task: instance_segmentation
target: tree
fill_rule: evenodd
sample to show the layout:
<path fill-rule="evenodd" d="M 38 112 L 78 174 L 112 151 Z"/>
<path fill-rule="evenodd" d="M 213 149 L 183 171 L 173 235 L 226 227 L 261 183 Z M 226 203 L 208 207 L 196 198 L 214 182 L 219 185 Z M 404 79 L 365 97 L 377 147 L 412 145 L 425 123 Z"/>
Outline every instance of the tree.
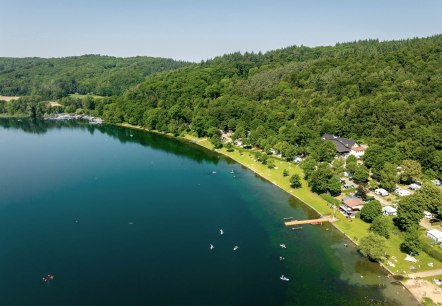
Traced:
<path fill-rule="evenodd" d="M 422 203 L 421 198 L 415 194 L 414 195 L 403 197 L 400 199 L 398 208 L 397 212 L 397 216 L 394 221 L 401 231 L 405 231 L 412 227 L 417 227 L 420 221 L 424 217 L 423 211 L 423 207 L 426 203 Z"/>
<path fill-rule="evenodd" d="M 382 215 L 382 207 L 379 201 L 370 201 L 363 206 L 361 210 L 360 217 L 364 222 L 370 223 L 377 217 L 381 215 Z"/>
<path fill-rule="evenodd" d="M 368 181 L 369 173 L 369 171 L 367 167 L 363 165 L 360 165 L 359 167 L 358 165 L 353 175 L 353 178 L 356 182 L 365 183 Z"/>
<path fill-rule="evenodd" d="M 346 164 L 346 168 L 345 166 L 346 171 L 352 174 L 354 174 L 356 170 L 357 166 L 357 160 L 355 156 L 351 155 L 347 157 Z"/>
<path fill-rule="evenodd" d="M 289 171 L 287 169 L 283 169 L 283 176 L 285 177 L 289 176 Z"/>
<path fill-rule="evenodd" d="M 427 182 L 423 184 L 421 189 L 417 190 L 413 197 L 417 198 L 420 207 L 426 210 L 436 214 L 441 217 L 442 213 L 442 190 L 438 187 L 431 183 Z"/>
<path fill-rule="evenodd" d="M 414 254 L 418 255 L 420 251 L 422 248 L 422 243 L 419 236 L 419 232 L 417 228 L 418 227 L 412 226 L 414 227 L 411 227 L 405 232 L 404 237 L 404 241 L 401 245 L 401 250 L 409 254 Z"/>
<path fill-rule="evenodd" d="M 300 176 L 297 174 L 295 174 L 290 177 L 290 186 L 293 188 L 300 188 L 302 186 Z"/>
<path fill-rule="evenodd" d="M 401 169 L 400 178 L 401 182 L 409 184 L 421 178 L 422 174 L 422 170 L 421 166 L 419 162 L 414 160 L 404 160 L 401 165 Z"/>
<path fill-rule="evenodd" d="M 388 163 L 385 163 L 381 171 L 380 172 L 380 185 L 387 190 L 391 192 L 392 191 L 396 188 L 396 184 L 398 179 L 397 174 L 397 168 L 396 166 L 392 164 L 387 162 Z"/>
<path fill-rule="evenodd" d="M 374 233 L 369 233 L 367 236 L 363 237 L 360 241 L 360 245 L 359 247 L 360 251 L 371 259 L 377 261 L 382 259 L 386 254 L 386 240 L 385 238 Z"/>
<path fill-rule="evenodd" d="M 324 162 L 332 162 L 336 154 L 336 146 L 330 141 L 322 141 L 318 148 L 317 146 L 317 150 L 316 152 L 318 156 L 318 160 Z"/>
<path fill-rule="evenodd" d="M 390 231 L 391 231 L 393 226 L 392 221 L 389 217 L 382 215 L 380 215 L 373 219 L 373 221 L 368 230 L 379 235 L 387 239 L 389 239 L 390 235 Z"/>
<path fill-rule="evenodd" d="M 334 172 L 338 177 L 342 177 L 344 171 L 344 167 L 345 163 L 344 159 L 340 158 L 337 158 L 333 160 L 332 164 L 332 168 Z"/>
<path fill-rule="evenodd" d="M 340 189 L 340 184 L 339 178 L 335 176 L 329 164 L 325 163 L 320 163 L 317 168 L 309 177 L 308 182 L 314 192 L 319 193 L 325 193 L 330 192 L 334 194 L 339 193 Z M 337 192 L 337 186 L 339 189 Z M 339 184 L 339 186 L 336 185 Z"/>
<path fill-rule="evenodd" d="M 300 167 L 303 169 L 304 173 L 304 177 L 307 181 L 308 180 L 312 173 L 316 170 L 317 166 L 317 161 L 310 156 L 309 156 L 303 160 L 300 164 Z"/>
<path fill-rule="evenodd" d="M 275 168 L 275 165 L 273 160 L 272 159 L 268 159 L 267 162 L 267 166 L 270 170 L 271 169 Z"/>
<path fill-rule="evenodd" d="M 216 135 L 213 135 L 210 139 L 210 141 L 213 145 L 215 149 L 223 148 L 222 147 L 223 145 L 220 137 Z"/>
<path fill-rule="evenodd" d="M 234 150 L 234 148 L 231 142 L 229 142 L 225 144 L 225 147 L 228 152 L 233 152 Z"/>

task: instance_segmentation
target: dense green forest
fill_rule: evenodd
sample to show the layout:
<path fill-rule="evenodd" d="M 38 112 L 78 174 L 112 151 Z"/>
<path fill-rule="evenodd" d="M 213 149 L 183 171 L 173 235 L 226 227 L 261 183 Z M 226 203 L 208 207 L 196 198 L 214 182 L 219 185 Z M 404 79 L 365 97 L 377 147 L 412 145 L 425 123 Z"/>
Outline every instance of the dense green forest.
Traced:
<path fill-rule="evenodd" d="M 111 83 L 109 74 L 103 65 L 96 71 L 85 63 L 84 68 L 92 74 L 94 83 L 84 80 L 86 89 L 80 92 L 115 96 L 107 99 L 90 99 L 74 102 L 66 100 L 64 105 L 102 116 L 106 121 L 116 123 L 125 122 L 175 134 L 194 132 L 200 136 L 218 137 L 218 129 L 234 131 L 233 138 L 241 138 L 245 144 L 259 147 L 267 151 L 271 148 L 276 149 L 289 159 L 297 155 L 309 154 L 319 161 L 325 161 L 318 150 L 322 146 L 320 137 L 324 132 L 350 138 L 369 145 L 364 162 L 378 178 L 386 171 L 404 160 L 417 160 L 429 177 L 442 177 L 442 35 L 426 38 L 382 42 L 371 40 L 338 44 L 334 46 L 312 48 L 295 46 L 264 53 L 234 53 L 197 64 L 149 76 L 145 79 L 129 66 L 117 73 L 119 77 Z M 27 78 L 24 73 L 23 84 L 33 84 L 24 88 L 34 88 L 38 94 L 54 97 L 64 96 L 49 89 L 49 94 L 43 94 L 47 89 L 38 82 L 38 78 L 48 78 L 54 83 L 58 83 L 58 78 L 36 75 Z M 119 95 L 129 84 L 137 83 L 139 79 L 145 80 Z M 16 90 L 8 94 L 30 94 L 27 90 Z M 15 68 L 12 73 L 21 74 L 27 69 Z M 88 56 L 76 58 L 84 63 L 88 62 Z M 2 72 L 0 85 L 7 82 Z M 7 93 L 3 84 L 1 93 Z M 62 72 L 60 80 L 66 80 Z M 110 88 L 102 84 L 113 84 Z"/>
<path fill-rule="evenodd" d="M 314 153 L 320 145 L 320 134 L 330 133 L 358 140 L 370 145 L 365 163 L 378 175 L 386 162 L 398 165 L 403 160 L 418 160 L 430 176 L 442 176 L 442 35 L 429 38 L 384 42 L 372 40 L 319 48 L 291 47 L 263 54 L 231 54 L 197 65 L 153 76 L 141 84 L 131 89 L 115 102 L 106 106 L 103 115 L 106 120 L 113 122 L 126 122 L 173 133 L 192 130 L 200 136 L 212 136 L 216 129 L 233 130 L 236 136 L 244 138 L 250 133 L 246 140 L 251 145 L 257 145 L 264 149 L 273 147 L 290 157 L 297 154 Z"/>
<path fill-rule="evenodd" d="M 161 58 L 143 57 L 122 58 L 94 55 L 59 58 L 0 58 L 0 95 L 11 96 L 27 96 L 31 95 L 40 96 L 47 99 L 57 99 L 74 93 L 107 96 L 120 95 L 130 87 L 142 82 L 147 76 L 157 72 L 165 71 L 185 66 L 190 63 Z"/>

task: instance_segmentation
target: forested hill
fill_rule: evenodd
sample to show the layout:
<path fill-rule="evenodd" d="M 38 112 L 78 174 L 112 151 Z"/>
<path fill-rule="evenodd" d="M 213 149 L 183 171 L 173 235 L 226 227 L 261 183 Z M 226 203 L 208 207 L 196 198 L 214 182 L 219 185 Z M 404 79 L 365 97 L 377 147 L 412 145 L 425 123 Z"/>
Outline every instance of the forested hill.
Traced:
<path fill-rule="evenodd" d="M 120 95 L 128 88 L 144 81 L 147 76 L 157 72 L 165 71 L 189 65 L 189 63 L 162 58 L 142 57 L 122 58 L 94 55 L 59 58 L 0 58 L 0 95 L 11 96 L 25 96 L 34 95 L 49 99 L 54 99 L 66 96 L 74 93 L 107 96 Z"/>
<path fill-rule="evenodd" d="M 235 136 L 246 138 L 246 131 L 252 131 L 245 141 L 263 148 L 276 148 L 287 156 L 312 151 L 318 144 L 322 133 L 329 133 L 364 141 L 371 146 L 370 151 L 397 165 L 403 159 L 417 160 L 427 169 L 442 174 L 442 34 L 428 38 L 383 42 L 372 40 L 341 44 L 331 47 L 291 47 L 262 54 L 231 54 L 192 66 L 149 77 L 146 81 L 130 90 L 121 98 L 104 108 L 104 119 L 114 122 L 126 122 L 176 134 L 192 130 L 203 136 L 211 136 L 218 129 L 237 131 Z M 383 163 L 367 161 L 367 165 L 380 169 Z"/>

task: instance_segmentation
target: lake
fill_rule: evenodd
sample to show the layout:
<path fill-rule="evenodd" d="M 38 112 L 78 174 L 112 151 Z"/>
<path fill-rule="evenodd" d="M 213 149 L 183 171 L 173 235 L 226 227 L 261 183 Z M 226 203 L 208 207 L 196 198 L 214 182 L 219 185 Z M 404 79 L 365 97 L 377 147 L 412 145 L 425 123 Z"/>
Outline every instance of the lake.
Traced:
<path fill-rule="evenodd" d="M 191 144 L 161 136 L 109 125 L 91 126 L 84 122 L 53 122 L 7 119 L 0 119 L 0 305 L 418 305 L 412 296 L 390 278 L 374 263 L 359 255 L 355 247 L 330 225 L 304 226 L 303 230 L 293 231 L 284 227 L 283 217 L 307 218 L 317 216 L 313 211 L 284 192 L 235 162 Z M 54 279 L 43 282 L 50 273 Z M 290 282 L 279 279 L 283 273 Z M 287 245 L 286 250 L 280 247 L 281 242 Z"/>

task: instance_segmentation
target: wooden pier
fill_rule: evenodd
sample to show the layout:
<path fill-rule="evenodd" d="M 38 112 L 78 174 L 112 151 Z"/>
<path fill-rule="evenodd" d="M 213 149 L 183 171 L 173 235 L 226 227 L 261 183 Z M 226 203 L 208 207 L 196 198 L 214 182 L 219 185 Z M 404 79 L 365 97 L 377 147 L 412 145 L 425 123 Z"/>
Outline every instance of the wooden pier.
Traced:
<path fill-rule="evenodd" d="M 307 220 L 294 220 L 286 221 L 284 222 L 285 226 L 293 226 L 307 224 L 321 224 L 324 222 L 332 222 L 335 220 L 333 219 L 328 217 L 324 217 L 324 218 L 315 219 Z"/>

